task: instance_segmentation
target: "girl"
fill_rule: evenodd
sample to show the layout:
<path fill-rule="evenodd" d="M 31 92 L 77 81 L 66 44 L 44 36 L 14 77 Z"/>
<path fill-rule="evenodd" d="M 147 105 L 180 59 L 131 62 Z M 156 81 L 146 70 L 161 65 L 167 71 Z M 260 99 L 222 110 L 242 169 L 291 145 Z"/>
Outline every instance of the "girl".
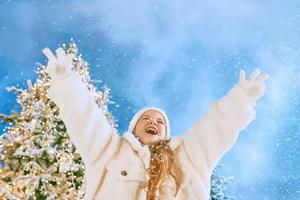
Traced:
<path fill-rule="evenodd" d="M 72 55 L 66 55 L 63 49 L 59 48 L 54 56 L 48 48 L 43 51 L 49 61 L 46 69 L 52 79 L 48 93 L 49 97 L 60 107 L 60 116 L 66 126 L 71 139 L 80 154 L 85 165 L 86 187 L 85 196 L 86 200 L 196 200 L 209 200 L 210 178 L 213 170 L 219 160 L 234 144 L 239 134 L 255 117 L 255 101 L 263 95 L 265 90 L 264 82 L 269 77 L 265 74 L 261 75 L 259 70 L 254 70 L 249 79 L 245 79 L 245 72 L 241 70 L 239 82 L 222 98 L 210 106 L 206 115 L 198 119 L 189 131 L 180 137 L 170 138 L 170 129 L 167 115 L 161 109 L 150 107 L 142 109 L 136 113 L 131 121 L 127 132 L 122 135 L 117 134 L 117 130 L 109 125 L 103 113 L 96 104 L 92 95 L 81 82 L 79 75 L 72 71 Z"/>

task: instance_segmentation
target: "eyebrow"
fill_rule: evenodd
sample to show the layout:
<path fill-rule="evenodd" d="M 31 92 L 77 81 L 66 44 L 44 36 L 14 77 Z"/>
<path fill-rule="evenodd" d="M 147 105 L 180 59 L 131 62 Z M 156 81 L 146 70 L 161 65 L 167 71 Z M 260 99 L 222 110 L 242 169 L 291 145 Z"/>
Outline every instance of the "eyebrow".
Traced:
<path fill-rule="evenodd" d="M 165 120 L 163 118 L 159 117 L 159 118 L 156 119 L 160 120 Z M 144 117 L 150 117 L 152 116 L 146 115 L 141 116 Z"/>

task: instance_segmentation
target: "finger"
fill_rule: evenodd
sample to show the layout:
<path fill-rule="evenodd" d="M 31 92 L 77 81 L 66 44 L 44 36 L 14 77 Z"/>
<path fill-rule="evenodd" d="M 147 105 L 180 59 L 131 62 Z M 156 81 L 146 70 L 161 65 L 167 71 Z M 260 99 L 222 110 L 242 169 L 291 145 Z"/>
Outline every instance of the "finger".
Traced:
<path fill-rule="evenodd" d="M 249 79 L 250 81 L 254 81 L 258 76 L 260 74 L 260 70 L 259 69 L 255 69 L 251 74 Z"/>
<path fill-rule="evenodd" d="M 244 70 L 240 70 L 239 84 L 240 83 L 244 83 L 246 79 L 245 71 Z"/>
<path fill-rule="evenodd" d="M 57 57 L 58 58 L 57 63 L 59 66 L 65 66 L 66 62 L 65 64 L 66 55 L 65 52 L 62 48 L 58 48 L 56 51 Z"/>
<path fill-rule="evenodd" d="M 49 48 L 44 48 L 46 49 L 42 49 L 44 50 L 42 51 L 44 55 L 48 58 L 48 60 L 56 59 L 56 58 L 53 54 Z"/>
<path fill-rule="evenodd" d="M 65 56 L 65 52 L 62 48 L 58 48 L 56 51 L 57 57 L 59 58 L 63 58 Z"/>
<path fill-rule="evenodd" d="M 265 84 L 261 83 L 258 87 L 259 96 L 262 96 L 265 92 L 265 88 L 266 88 Z"/>
<path fill-rule="evenodd" d="M 258 83 L 259 82 L 263 82 L 266 81 L 269 77 L 269 75 L 265 73 L 261 75 L 257 78 Z"/>

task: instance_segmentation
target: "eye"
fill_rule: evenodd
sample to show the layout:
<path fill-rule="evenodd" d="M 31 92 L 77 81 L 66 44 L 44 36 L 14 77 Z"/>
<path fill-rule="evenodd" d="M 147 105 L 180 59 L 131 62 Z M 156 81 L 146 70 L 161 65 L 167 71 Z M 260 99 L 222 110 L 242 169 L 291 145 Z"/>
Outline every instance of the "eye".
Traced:
<path fill-rule="evenodd" d="M 158 121 L 158 123 L 163 124 L 165 123 L 162 121 Z"/>

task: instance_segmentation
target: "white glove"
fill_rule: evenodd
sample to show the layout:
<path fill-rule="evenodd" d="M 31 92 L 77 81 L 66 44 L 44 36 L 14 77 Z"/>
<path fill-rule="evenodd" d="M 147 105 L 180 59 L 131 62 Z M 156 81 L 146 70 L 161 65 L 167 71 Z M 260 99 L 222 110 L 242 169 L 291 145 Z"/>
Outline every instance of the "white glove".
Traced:
<path fill-rule="evenodd" d="M 68 56 L 62 48 L 58 48 L 56 51 L 56 55 L 55 57 L 49 48 L 42 49 L 44 54 L 48 59 L 48 63 L 46 69 L 46 71 L 50 76 L 52 80 L 52 82 L 55 82 L 61 80 L 67 76 L 71 74 L 72 70 L 74 54 L 68 54 Z"/>
<path fill-rule="evenodd" d="M 240 73 L 239 85 L 243 90 L 248 97 L 252 100 L 255 101 L 260 98 L 264 94 L 265 90 L 265 86 L 264 81 L 268 79 L 269 78 L 268 74 L 261 74 L 260 76 L 260 71 L 259 69 L 255 69 L 250 76 L 249 79 L 246 79 L 245 72 L 244 70 L 241 70 Z"/>

